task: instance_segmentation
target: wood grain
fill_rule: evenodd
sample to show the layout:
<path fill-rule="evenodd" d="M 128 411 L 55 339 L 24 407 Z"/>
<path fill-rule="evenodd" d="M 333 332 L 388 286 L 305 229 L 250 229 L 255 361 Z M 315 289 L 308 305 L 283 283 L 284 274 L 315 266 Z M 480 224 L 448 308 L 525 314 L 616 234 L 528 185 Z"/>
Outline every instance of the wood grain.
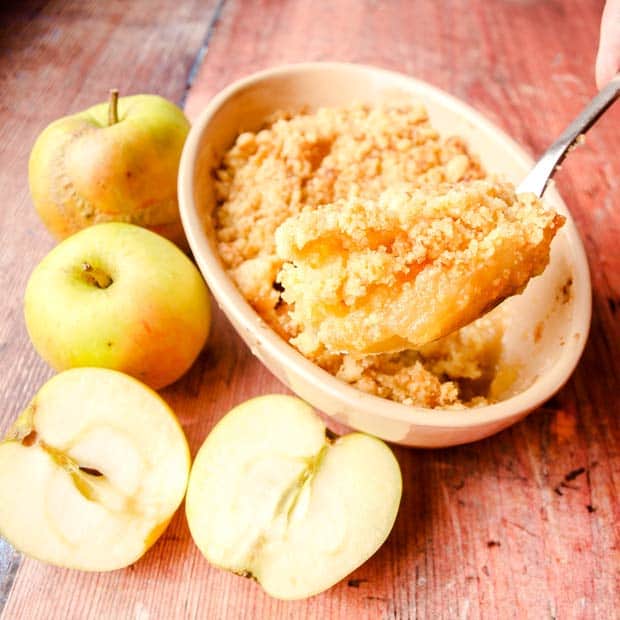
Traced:
<path fill-rule="evenodd" d="M 492 438 L 464 447 L 431 451 L 396 449 L 405 482 L 403 500 L 394 531 L 382 549 L 344 582 L 308 601 L 282 603 L 268 598 L 256 584 L 209 567 L 191 542 L 182 510 L 157 545 L 135 566 L 109 574 L 76 573 L 25 560 L 19 569 L 1 618 L 303 618 L 617 618 L 620 595 L 620 396 L 619 365 L 620 259 L 617 250 L 620 228 L 618 201 L 620 110 L 618 105 L 588 135 L 587 145 L 570 155 L 556 182 L 575 217 L 588 251 L 594 290 L 594 313 L 591 336 L 582 361 L 569 384 L 551 401 L 521 423 Z M 535 154 L 544 149 L 594 92 L 593 66 L 601 2 L 578 1 L 490 0 L 435 2 L 327 0 L 226 0 L 187 99 L 186 110 L 193 117 L 215 92 L 235 78 L 275 64 L 306 60 L 349 60 L 396 69 L 428 81 L 471 103 Z M 33 138 L 50 119 L 98 100 L 111 81 L 128 90 L 158 92 L 173 99 L 181 99 L 193 59 L 203 43 L 215 7 L 195 1 L 141 1 L 130 4 L 31 3 L 3 18 L 1 69 L 0 182 L 8 206 L 0 214 L 0 278 L 4 294 L 0 340 L 0 388 L 3 430 L 50 373 L 29 346 L 21 317 L 21 295 L 29 272 L 53 243 L 33 214 L 27 195 L 25 163 Z M 233 405 L 253 395 L 285 391 L 249 353 L 220 313 L 216 313 L 212 338 L 192 371 L 163 395 L 178 412 L 194 453 L 211 427 Z"/>
<path fill-rule="evenodd" d="M 109 88 L 118 87 L 122 94 L 152 92 L 180 102 L 185 96 L 189 72 L 204 41 L 214 14 L 215 1 L 187 0 L 177 3 L 166 0 L 144 0 L 129 4 L 120 0 L 102 3 L 73 1 L 55 2 L 30 0 L 17 3 L 0 3 L 0 185 L 3 203 L 0 213 L 0 288 L 2 292 L 0 328 L 0 431 L 1 435 L 52 371 L 37 356 L 29 342 L 22 317 L 23 293 L 30 271 L 55 243 L 36 216 L 30 201 L 27 182 L 27 163 L 30 150 L 38 133 L 51 121 L 105 100 Z M 21 559 L 0 539 L 0 610 Z M 48 604 L 43 600 L 43 611 Z"/>

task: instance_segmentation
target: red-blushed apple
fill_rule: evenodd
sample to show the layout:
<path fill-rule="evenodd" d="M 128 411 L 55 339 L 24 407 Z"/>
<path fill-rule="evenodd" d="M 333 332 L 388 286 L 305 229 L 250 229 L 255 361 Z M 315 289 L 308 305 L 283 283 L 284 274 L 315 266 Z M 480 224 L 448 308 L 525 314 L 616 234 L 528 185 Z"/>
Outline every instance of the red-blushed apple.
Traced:
<path fill-rule="evenodd" d="M 356 432 L 331 441 L 327 436 L 325 426 L 309 405 L 293 396 L 267 395 L 246 401 L 226 414 L 213 429 L 198 452 L 191 471 L 186 500 L 186 513 L 192 537 L 203 554 L 213 564 L 258 581 L 269 595 L 283 599 L 299 599 L 319 593 L 338 582 L 369 558 L 385 541 L 395 521 L 402 492 L 400 468 L 392 452 L 381 440 Z"/>
<path fill-rule="evenodd" d="M 30 276 L 25 293 L 25 313 L 26 325 L 35 349 L 56 370 L 85 366 L 107 367 L 130 374 L 156 390 L 177 380 L 188 370 L 206 342 L 210 324 L 210 303 L 207 288 L 198 270 L 182 251 L 168 240 L 144 228 L 122 223 L 107 223 L 89 227 L 64 240 L 43 259 Z"/>
<path fill-rule="evenodd" d="M 127 222 L 146 227 L 168 238 L 183 247 L 187 246 L 179 215 L 177 197 L 177 176 L 181 153 L 190 125 L 183 113 L 176 105 L 157 95 L 138 95 L 119 98 L 113 90 L 109 102 L 94 106 L 82 112 L 56 120 L 41 133 L 34 144 L 29 161 L 29 184 L 34 205 L 46 226 L 60 240 L 92 224 L 110 221 Z"/>
<path fill-rule="evenodd" d="M 114 570 L 128 565 L 139 559 L 160 536 L 183 499 L 190 466 L 190 455 L 185 435 L 171 409 L 155 392 L 129 376 L 107 369 L 82 368 L 65 371 L 43 385 L 0 444 L 0 533 L 19 550 L 39 560 L 65 567 L 93 571 Z"/>

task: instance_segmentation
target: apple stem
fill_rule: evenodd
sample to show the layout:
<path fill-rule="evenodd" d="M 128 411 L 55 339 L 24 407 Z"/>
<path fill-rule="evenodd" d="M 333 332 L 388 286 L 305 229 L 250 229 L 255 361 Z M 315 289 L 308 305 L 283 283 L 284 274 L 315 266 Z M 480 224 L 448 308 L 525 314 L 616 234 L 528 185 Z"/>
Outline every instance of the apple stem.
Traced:
<path fill-rule="evenodd" d="M 117 89 L 111 89 L 109 92 L 109 97 L 108 120 L 108 125 L 110 126 L 118 122 L 118 94 L 119 94 Z"/>
<path fill-rule="evenodd" d="M 82 272 L 84 277 L 87 282 L 101 289 L 108 288 L 113 282 L 112 278 L 103 271 L 94 267 L 89 263 L 86 262 L 82 264 Z"/>

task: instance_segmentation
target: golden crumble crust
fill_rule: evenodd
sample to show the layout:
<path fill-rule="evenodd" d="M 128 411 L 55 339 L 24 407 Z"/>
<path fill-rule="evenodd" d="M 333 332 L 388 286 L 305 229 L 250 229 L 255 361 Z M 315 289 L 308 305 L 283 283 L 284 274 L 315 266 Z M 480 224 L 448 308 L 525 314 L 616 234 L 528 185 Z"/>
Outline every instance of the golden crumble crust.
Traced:
<path fill-rule="evenodd" d="M 303 332 L 295 317 L 295 306 L 286 302 L 277 276 L 285 261 L 276 254 L 275 232 L 288 218 L 340 200 L 377 200 L 383 192 L 397 185 L 406 184 L 412 189 L 484 178 L 485 174 L 477 158 L 472 155 L 459 137 L 441 137 L 431 125 L 423 106 L 413 104 L 374 106 L 356 105 L 340 108 L 324 108 L 312 113 L 281 113 L 257 133 L 241 133 L 215 173 L 217 205 L 213 215 L 218 250 L 226 268 L 244 296 L 267 323 L 289 342 Z M 377 355 L 333 354 L 321 346 L 306 356 L 333 375 L 364 391 L 410 405 L 428 407 L 457 407 L 483 405 L 497 365 L 502 329 L 502 318 L 493 318 L 494 312 L 459 331 L 420 349 Z"/>

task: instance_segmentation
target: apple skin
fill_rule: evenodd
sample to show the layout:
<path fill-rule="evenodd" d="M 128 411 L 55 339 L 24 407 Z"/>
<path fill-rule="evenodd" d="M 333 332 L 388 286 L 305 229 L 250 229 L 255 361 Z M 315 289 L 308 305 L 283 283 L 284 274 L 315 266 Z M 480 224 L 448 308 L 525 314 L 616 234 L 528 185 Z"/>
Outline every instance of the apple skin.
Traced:
<path fill-rule="evenodd" d="M 155 542 L 164 531 L 184 497 L 190 466 L 190 453 L 184 433 L 174 413 L 159 395 L 131 377 L 115 371 L 97 368 L 78 368 L 59 373 L 43 385 L 0 443 L 0 531 L 17 549 L 38 560 L 69 568 L 91 571 L 115 570 L 136 562 Z"/>
<path fill-rule="evenodd" d="M 30 276 L 25 293 L 25 319 L 29 335 L 36 350 L 56 370 L 87 366 L 103 367 L 123 371 L 157 390 L 175 381 L 188 370 L 206 342 L 210 325 L 210 303 L 207 288 L 196 266 L 171 242 L 143 228 L 123 223 L 106 223 L 87 228 L 64 240 L 43 259 Z M 94 281 L 95 276 L 102 280 L 99 286 Z"/>
<path fill-rule="evenodd" d="M 41 133 L 34 144 L 29 161 L 29 185 L 35 208 L 46 226 L 59 240 L 91 225 L 109 221 L 122 221 L 146 227 L 187 249 L 187 244 L 180 220 L 177 198 L 177 177 L 181 153 L 190 125 L 183 113 L 176 105 L 159 96 L 142 94 L 118 99 L 118 122 L 108 126 L 108 103 L 99 104 L 77 114 L 56 120 Z"/>

